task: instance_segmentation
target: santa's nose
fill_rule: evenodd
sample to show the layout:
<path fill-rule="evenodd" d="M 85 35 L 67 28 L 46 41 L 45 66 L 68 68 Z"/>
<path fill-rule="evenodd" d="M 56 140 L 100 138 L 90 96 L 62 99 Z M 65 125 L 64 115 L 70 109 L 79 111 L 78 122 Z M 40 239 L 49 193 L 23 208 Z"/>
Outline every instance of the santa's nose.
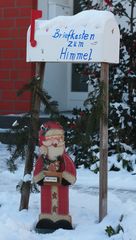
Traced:
<path fill-rule="evenodd" d="M 53 146 L 56 147 L 57 147 L 57 143 L 54 143 Z"/>

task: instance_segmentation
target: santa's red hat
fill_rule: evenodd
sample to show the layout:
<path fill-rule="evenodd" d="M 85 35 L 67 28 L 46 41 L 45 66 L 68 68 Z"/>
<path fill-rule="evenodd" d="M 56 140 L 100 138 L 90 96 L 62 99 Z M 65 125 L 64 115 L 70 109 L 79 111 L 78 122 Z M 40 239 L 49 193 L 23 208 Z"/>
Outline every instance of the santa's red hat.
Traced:
<path fill-rule="evenodd" d="M 41 125 L 41 127 L 39 133 L 39 144 L 40 146 L 43 145 L 43 141 L 45 141 L 45 137 L 47 136 L 54 135 L 59 135 L 57 134 L 61 135 L 60 134 L 64 135 L 64 131 L 62 126 L 61 126 L 59 122 L 51 121 L 49 121 Z"/>

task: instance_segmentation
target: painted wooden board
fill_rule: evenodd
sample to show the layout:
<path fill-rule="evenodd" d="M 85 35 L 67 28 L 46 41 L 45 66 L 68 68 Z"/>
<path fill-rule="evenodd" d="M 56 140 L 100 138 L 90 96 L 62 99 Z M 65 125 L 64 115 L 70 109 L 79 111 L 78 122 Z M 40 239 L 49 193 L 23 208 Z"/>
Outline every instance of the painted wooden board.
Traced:
<path fill-rule="evenodd" d="M 35 27 L 35 39 L 37 43 L 35 47 L 32 47 L 30 43 L 30 31 L 31 27 L 29 27 L 27 34 L 27 62 L 98 62 L 119 63 L 119 51 L 120 35 L 118 25 L 114 16 L 111 12 L 107 11 L 93 10 L 88 10 L 79 13 L 73 16 L 61 16 L 54 18 L 50 20 L 36 20 Z"/>

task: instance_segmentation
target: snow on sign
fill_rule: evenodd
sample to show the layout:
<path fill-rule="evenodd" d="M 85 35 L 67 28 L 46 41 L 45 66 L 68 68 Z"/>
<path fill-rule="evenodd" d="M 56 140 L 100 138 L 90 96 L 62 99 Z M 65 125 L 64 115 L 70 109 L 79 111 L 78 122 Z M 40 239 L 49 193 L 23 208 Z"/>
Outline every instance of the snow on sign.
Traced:
<path fill-rule="evenodd" d="M 36 41 L 35 47 L 31 45 L 30 39 L 31 31 L 31 27 L 29 27 L 27 35 L 27 61 L 30 62 L 98 62 L 119 63 L 119 47 L 120 37 L 118 25 L 113 14 L 108 11 L 88 10 L 77 14 L 73 16 L 61 16 L 54 18 L 50 20 L 36 20 L 35 22 L 34 41 Z"/>

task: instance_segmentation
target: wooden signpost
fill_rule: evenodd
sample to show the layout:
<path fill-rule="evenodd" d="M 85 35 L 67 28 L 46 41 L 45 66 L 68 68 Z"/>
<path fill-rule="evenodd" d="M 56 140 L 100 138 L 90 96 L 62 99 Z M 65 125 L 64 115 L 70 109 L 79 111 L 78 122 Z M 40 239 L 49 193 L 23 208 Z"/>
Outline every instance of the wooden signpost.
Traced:
<path fill-rule="evenodd" d="M 106 216 L 107 212 L 107 182 L 108 176 L 107 178 L 108 172 L 107 166 L 108 152 L 108 100 L 109 80 L 109 64 L 107 63 L 101 63 L 101 74 L 100 79 L 102 88 L 101 90 L 102 112 L 100 118 L 100 160 L 99 179 L 99 222 Z"/>
<path fill-rule="evenodd" d="M 114 16 L 111 12 L 96 10 L 87 10 L 73 16 L 62 16 L 49 20 L 34 20 L 40 17 L 40 14 L 33 14 L 34 18 L 31 25 L 28 30 L 27 37 L 27 62 L 60 62 L 83 63 L 101 63 L 101 76 L 102 90 L 101 94 L 102 108 L 102 113 L 100 119 L 100 161 L 99 206 L 99 222 L 103 219 L 107 213 L 107 168 L 108 146 L 108 95 L 109 73 L 109 64 L 115 64 L 119 63 L 119 51 L 120 35 L 118 25 Z"/>

